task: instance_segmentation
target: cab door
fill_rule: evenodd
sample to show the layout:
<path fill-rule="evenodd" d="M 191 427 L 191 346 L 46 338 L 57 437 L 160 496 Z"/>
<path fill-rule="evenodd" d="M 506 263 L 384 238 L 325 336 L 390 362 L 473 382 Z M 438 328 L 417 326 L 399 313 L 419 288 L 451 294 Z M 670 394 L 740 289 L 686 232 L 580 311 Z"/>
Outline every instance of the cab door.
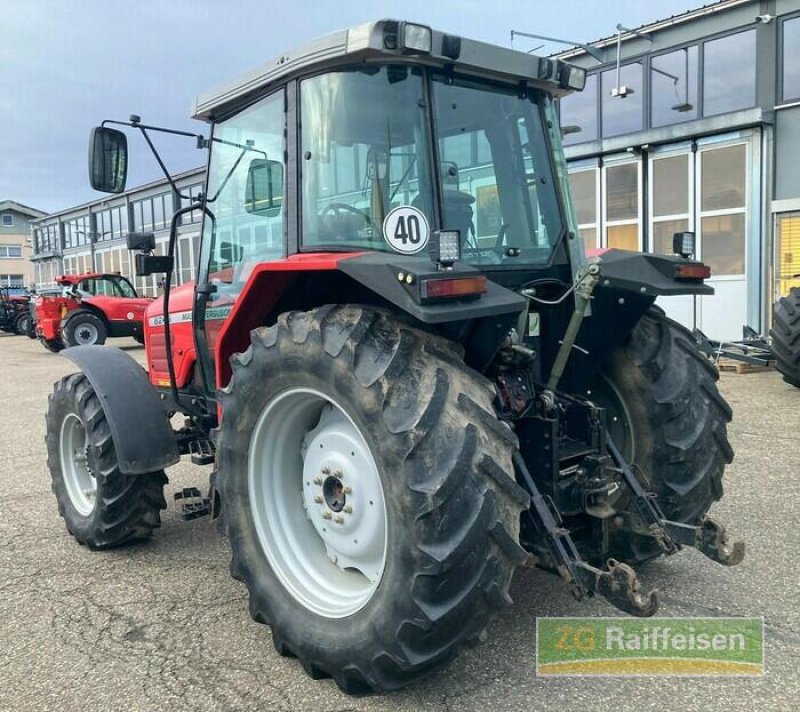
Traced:
<path fill-rule="evenodd" d="M 281 89 L 214 127 L 212 138 L 207 180 L 206 201 L 194 312 L 195 334 L 198 356 L 209 395 L 215 390 L 214 355 L 218 336 L 255 267 L 261 263 L 286 257 L 286 227 L 283 186 L 286 158 L 286 110 L 285 91 Z"/>

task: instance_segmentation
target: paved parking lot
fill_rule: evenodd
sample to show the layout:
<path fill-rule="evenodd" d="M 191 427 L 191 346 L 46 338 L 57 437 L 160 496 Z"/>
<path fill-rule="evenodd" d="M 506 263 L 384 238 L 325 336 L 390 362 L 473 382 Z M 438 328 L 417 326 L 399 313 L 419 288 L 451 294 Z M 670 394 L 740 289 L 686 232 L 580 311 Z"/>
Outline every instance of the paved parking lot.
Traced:
<path fill-rule="evenodd" d="M 737 459 L 727 472 L 726 497 L 712 512 L 747 542 L 747 559 L 735 569 L 720 568 L 693 551 L 648 565 L 640 574 L 645 586 L 660 588 L 664 616 L 724 615 L 765 617 L 767 674 L 760 678 L 626 678 L 568 679 L 536 678 L 535 665 L 535 617 L 553 615 L 615 615 L 603 601 L 576 603 L 558 581 L 543 573 L 527 570 L 517 573 L 511 592 L 516 605 L 492 624 L 487 643 L 464 652 L 453 665 L 413 688 L 389 696 L 347 697 L 329 680 L 311 681 L 296 662 L 279 657 L 272 647 L 268 629 L 250 621 L 244 587 L 228 576 L 228 549 L 209 520 L 182 523 L 171 507 L 163 516 L 163 526 L 149 542 L 109 553 L 91 553 L 71 539 L 58 515 L 45 464 L 44 419 L 47 395 L 54 381 L 73 370 L 71 364 L 24 337 L 0 336 L 0 492 L 5 510 L 0 515 L 0 711 L 9 710 L 293 710 L 561 710 L 611 709 L 624 710 L 800 710 L 800 558 L 798 453 L 800 424 L 800 391 L 785 385 L 775 373 L 723 376 L 721 388 L 735 410 L 731 433 Z M 168 502 L 176 489 L 193 484 L 205 487 L 207 471 L 182 463 L 169 471 Z M 123 346 L 140 359 L 144 350 L 125 340 Z"/>

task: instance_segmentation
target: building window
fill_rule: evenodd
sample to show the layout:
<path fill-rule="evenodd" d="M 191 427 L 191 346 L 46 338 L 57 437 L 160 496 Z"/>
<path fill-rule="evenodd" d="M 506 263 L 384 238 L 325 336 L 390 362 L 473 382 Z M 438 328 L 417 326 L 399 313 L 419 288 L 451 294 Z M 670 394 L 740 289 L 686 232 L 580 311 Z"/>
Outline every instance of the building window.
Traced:
<path fill-rule="evenodd" d="M 633 250 L 640 250 L 639 208 L 639 162 L 606 166 L 605 171 L 605 185 L 606 191 L 605 212 L 606 247 Z"/>
<path fill-rule="evenodd" d="M 562 129 L 564 145 L 569 145 L 597 140 L 598 136 L 598 112 L 597 108 L 598 74 L 587 76 L 586 85 L 583 91 L 571 94 L 560 100 L 560 121 Z"/>
<path fill-rule="evenodd" d="M 709 116 L 752 107 L 755 103 L 756 69 L 756 30 L 749 30 L 704 43 L 703 94 L 703 115 Z"/>
<path fill-rule="evenodd" d="M 650 68 L 651 90 L 651 125 L 657 127 L 695 119 L 698 115 L 697 89 L 698 71 L 698 49 L 696 45 L 651 58 Z"/>
<path fill-rule="evenodd" d="M 788 294 L 791 288 L 800 287 L 800 234 L 800 212 L 778 214 L 776 221 L 776 247 L 777 257 L 775 270 L 778 290 L 774 298 L 782 297 Z"/>
<path fill-rule="evenodd" d="M 782 83 L 781 100 L 786 101 L 800 98 L 800 16 L 786 20 L 782 24 L 782 60 L 780 64 L 782 71 Z"/>
<path fill-rule="evenodd" d="M 2 213 L 2 225 L 5 227 L 13 227 L 15 224 L 15 216 L 11 213 Z"/>
<path fill-rule="evenodd" d="M 20 274 L 0 274 L 0 287 L 6 287 L 20 289 L 24 287 L 24 277 Z"/>
<path fill-rule="evenodd" d="M 590 169 L 574 171 L 569 174 L 570 190 L 578 224 L 578 229 L 587 249 L 599 247 L 597 198 L 598 192 L 598 171 L 595 167 Z"/>
<path fill-rule="evenodd" d="M 674 233 L 689 231 L 690 195 L 689 154 L 683 154 L 668 157 L 654 158 L 651 165 L 652 193 L 652 252 L 669 255 L 673 254 L 672 237 Z"/>
<path fill-rule="evenodd" d="M 204 187 L 203 183 L 198 183 L 190 186 L 181 186 L 180 192 L 190 197 L 181 199 L 181 207 L 185 207 L 197 201 L 202 193 Z M 189 213 L 185 214 L 180 218 L 183 225 L 195 223 L 199 223 L 202 218 L 202 211 L 198 210 L 194 210 Z"/>
<path fill-rule="evenodd" d="M 616 68 L 601 73 L 602 111 L 602 136 L 607 137 L 640 131 L 643 126 L 643 94 L 642 67 L 641 63 L 632 63 L 621 67 L 618 80 Z"/>
<path fill-rule="evenodd" d="M 22 251 L 22 246 L 18 245 L 0 245 L 0 258 L 20 258 L 23 256 Z"/>
<path fill-rule="evenodd" d="M 740 275 L 745 272 L 745 255 L 747 184 L 746 176 L 747 158 L 746 144 L 736 145 L 703 150 L 701 157 L 701 232 L 700 240 L 702 260 L 711 267 L 713 276 Z"/>

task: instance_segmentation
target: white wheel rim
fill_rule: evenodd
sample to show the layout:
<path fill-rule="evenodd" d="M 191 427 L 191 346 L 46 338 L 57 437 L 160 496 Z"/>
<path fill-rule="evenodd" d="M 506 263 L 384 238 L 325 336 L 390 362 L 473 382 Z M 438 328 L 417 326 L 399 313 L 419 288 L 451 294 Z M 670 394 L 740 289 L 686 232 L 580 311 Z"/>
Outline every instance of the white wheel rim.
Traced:
<path fill-rule="evenodd" d="M 95 325 L 88 323 L 82 323 L 75 328 L 73 332 L 76 344 L 81 345 L 94 345 L 98 339 L 98 331 Z"/>
<path fill-rule="evenodd" d="M 60 452 L 61 468 L 66 489 L 70 500 L 74 508 L 83 516 L 88 516 L 94 508 L 96 499 L 97 485 L 95 478 L 88 466 L 87 457 L 88 444 L 85 429 L 79 417 L 73 413 L 69 413 L 63 420 L 60 432 Z"/>
<path fill-rule="evenodd" d="M 266 406 L 253 430 L 248 457 L 248 485 L 250 508 L 259 542 L 275 574 L 292 597 L 313 613 L 329 618 L 341 618 L 357 612 L 371 599 L 379 584 L 385 568 L 387 547 L 386 509 L 380 476 L 366 441 L 357 426 L 337 402 L 316 390 L 297 387 L 283 391 Z"/>

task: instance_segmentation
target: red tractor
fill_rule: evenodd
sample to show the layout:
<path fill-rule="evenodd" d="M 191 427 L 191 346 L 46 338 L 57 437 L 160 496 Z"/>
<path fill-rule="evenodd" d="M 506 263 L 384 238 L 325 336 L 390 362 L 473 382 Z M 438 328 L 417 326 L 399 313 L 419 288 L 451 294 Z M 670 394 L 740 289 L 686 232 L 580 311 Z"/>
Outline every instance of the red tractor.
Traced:
<path fill-rule="evenodd" d="M 26 334 L 29 326 L 29 314 L 28 307 L 30 299 L 28 293 L 20 293 L 20 289 L 5 287 L 0 287 L 0 331 L 18 334 Z"/>
<path fill-rule="evenodd" d="M 143 328 L 144 314 L 152 299 L 138 297 L 134 287 L 126 278 L 116 273 L 87 273 L 78 275 L 62 275 L 55 280 L 62 288 L 61 294 L 38 295 L 35 302 L 36 318 L 36 333 L 46 349 L 55 352 L 69 346 L 102 345 L 108 337 L 133 337 L 142 344 L 144 340 Z"/>
<path fill-rule="evenodd" d="M 149 306 L 145 326 L 147 371 L 120 349 L 87 347 L 64 352 L 81 370 L 56 383 L 47 414 L 48 463 L 60 512 L 74 538 L 92 548 L 108 548 L 147 537 L 160 523 L 166 469 L 187 453 L 196 464 L 213 463 L 207 504 L 231 541 L 231 574 L 248 588 L 252 618 L 269 625 L 278 652 L 298 659 L 311 677 L 331 676 L 347 692 L 395 689 L 448 662 L 464 644 L 480 640 L 492 615 L 512 604 L 508 589 L 516 567 L 534 565 L 559 575 L 577 599 L 597 595 L 628 614 L 650 616 L 659 608 L 657 594 L 641 590 L 635 566 L 689 546 L 721 564 L 737 564 L 745 553 L 706 512 L 722 495 L 723 471 L 734 455 L 725 432 L 732 413 L 717 388 L 718 371 L 696 349 L 692 334 L 653 305 L 657 296 L 710 294 L 708 266 L 690 259 L 692 234 L 677 235 L 675 256 L 612 251 L 587 258 L 573 214 L 554 99 L 585 85 L 581 68 L 410 24 L 385 19 L 333 34 L 270 62 L 241 80 L 199 98 L 194 116 L 212 124 L 211 138 L 191 135 L 211 152 L 204 196 L 175 212 L 167 256 L 152 255 L 152 235 L 130 236 L 139 274 L 166 273 L 165 296 Z M 135 117 L 95 128 L 89 145 L 92 187 L 123 192 L 128 162 L 126 133 L 108 125 L 125 125 L 146 136 L 157 129 Z M 179 217 L 193 209 L 204 213 L 197 283 L 170 290 Z M 173 430 L 170 417 L 180 411 L 184 425 Z"/>

